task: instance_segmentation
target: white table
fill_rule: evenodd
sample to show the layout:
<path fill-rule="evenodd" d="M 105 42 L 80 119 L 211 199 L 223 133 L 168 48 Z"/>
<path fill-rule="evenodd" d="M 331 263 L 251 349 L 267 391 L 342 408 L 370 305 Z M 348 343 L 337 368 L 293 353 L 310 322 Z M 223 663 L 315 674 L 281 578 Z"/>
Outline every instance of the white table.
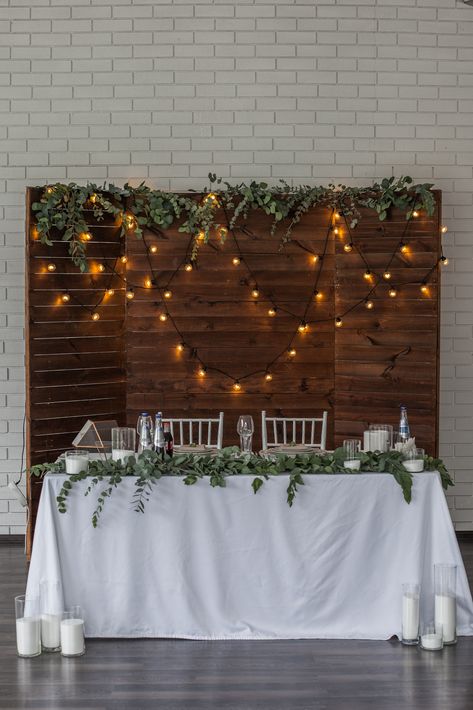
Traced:
<path fill-rule="evenodd" d="M 55 499 L 66 476 L 46 475 L 38 513 L 27 592 L 37 591 L 40 580 L 62 581 L 66 606 L 80 604 L 85 610 L 87 637 L 158 637 L 203 639 L 337 638 L 386 639 L 400 632 L 402 582 L 420 580 L 422 613 L 426 620 L 433 618 L 433 564 L 440 561 L 458 564 L 458 634 L 473 635 L 473 602 L 438 473 L 415 474 L 412 504 L 405 503 L 401 489 L 389 474 L 344 475 L 306 475 L 291 509 L 286 502 L 287 475 L 271 478 L 255 496 L 250 487 L 250 476 L 228 477 L 226 489 L 211 488 L 206 479 L 188 488 L 180 478 L 165 477 L 159 480 L 143 515 L 132 511 L 131 502 L 136 478 L 126 478 L 107 502 L 97 530 L 90 523 L 98 494 L 83 496 L 87 481 L 75 485 L 68 501 L 68 513 L 59 514 Z"/>

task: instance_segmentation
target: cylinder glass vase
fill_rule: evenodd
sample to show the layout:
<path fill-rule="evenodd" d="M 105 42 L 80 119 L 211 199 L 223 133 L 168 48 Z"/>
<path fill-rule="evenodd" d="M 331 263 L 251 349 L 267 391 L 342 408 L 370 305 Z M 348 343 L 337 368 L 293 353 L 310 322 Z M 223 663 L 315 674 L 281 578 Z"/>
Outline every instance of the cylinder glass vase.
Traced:
<path fill-rule="evenodd" d="M 125 463 L 128 458 L 135 455 L 136 441 L 136 432 L 134 428 L 128 427 L 116 427 L 111 429 L 112 437 L 112 460 Z"/>
<path fill-rule="evenodd" d="M 16 632 L 17 648 L 17 652 L 19 656 L 28 658 L 37 656 L 41 654 L 41 623 L 39 609 L 39 598 L 25 595 L 15 597 Z"/>
<path fill-rule="evenodd" d="M 83 613 L 80 606 L 72 606 L 63 613 L 60 628 L 61 652 L 62 656 L 71 657 L 83 655 L 85 653 L 84 622 Z"/>
<path fill-rule="evenodd" d="M 41 642 L 43 651 L 50 652 L 56 652 L 60 650 L 60 626 L 63 610 L 61 582 L 56 582 L 42 581 L 40 584 L 40 601 L 41 623 Z"/>
<path fill-rule="evenodd" d="M 456 629 L 456 586 L 457 566 L 453 564 L 434 564 L 434 571 L 435 614 L 435 624 L 443 629 L 443 644 L 448 645 L 455 644 L 457 640 Z"/>
<path fill-rule="evenodd" d="M 420 599 L 420 585 L 416 583 L 406 583 L 402 585 L 402 638 L 401 640 L 404 645 L 414 645 L 418 644 L 419 634 L 419 621 Z"/>

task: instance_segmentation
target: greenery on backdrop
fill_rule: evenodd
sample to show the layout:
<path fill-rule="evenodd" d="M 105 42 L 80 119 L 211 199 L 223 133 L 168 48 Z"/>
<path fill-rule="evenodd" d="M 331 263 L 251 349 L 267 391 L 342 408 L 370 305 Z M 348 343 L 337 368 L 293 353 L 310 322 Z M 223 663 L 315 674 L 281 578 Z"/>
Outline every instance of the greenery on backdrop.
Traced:
<path fill-rule="evenodd" d="M 85 495 L 89 494 L 95 487 L 100 486 L 97 502 L 92 518 L 92 524 L 96 528 L 106 502 L 125 477 L 136 476 L 135 491 L 132 503 L 135 511 L 143 513 L 147 502 L 162 475 L 181 476 L 184 484 L 190 486 L 207 477 L 211 486 L 225 488 L 228 476 L 247 475 L 251 477 L 251 486 L 255 494 L 271 477 L 288 472 L 287 503 L 292 506 L 299 487 L 305 484 L 303 476 L 307 474 L 326 474 L 347 473 L 355 475 L 365 472 L 385 473 L 392 475 L 401 488 L 407 504 L 411 501 L 413 476 L 403 468 L 401 452 L 392 451 L 384 453 L 370 452 L 360 454 L 361 466 L 360 472 L 343 468 L 344 452 L 341 447 L 330 453 L 298 454 L 294 456 L 282 455 L 266 458 L 251 454 L 242 454 L 236 446 L 223 449 L 215 455 L 176 454 L 163 460 L 157 453 L 150 451 L 128 458 L 126 463 L 111 461 L 90 461 L 88 470 L 68 476 L 57 497 L 58 511 L 64 514 L 67 510 L 68 498 L 75 483 L 84 480 L 90 480 Z M 423 459 L 426 471 L 439 471 L 444 489 L 454 484 L 442 460 L 427 456 Z M 42 477 L 47 473 L 64 473 L 64 461 L 34 465 L 30 470 L 30 475 Z"/>
<path fill-rule="evenodd" d="M 343 185 L 315 186 L 291 186 L 282 180 L 279 185 L 271 186 L 264 182 L 251 182 L 232 185 L 211 173 L 209 177 L 210 187 L 201 194 L 187 195 L 152 189 L 141 183 L 137 188 L 127 184 L 122 188 L 110 184 L 100 187 L 96 185 L 56 184 L 38 188 L 42 191 L 40 201 L 33 203 L 32 208 L 35 214 L 37 234 L 42 243 L 51 245 L 55 230 L 59 231 L 62 240 L 68 243 L 69 253 L 74 263 L 84 272 L 88 269 L 86 254 L 88 240 L 83 236 L 88 234 L 87 211 L 91 211 L 98 222 L 108 214 L 117 218 L 123 236 L 129 233 L 141 236 L 144 228 L 160 231 L 166 230 L 176 222 L 180 222 L 179 231 L 194 236 L 192 258 L 196 258 L 199 246 L 207 242 L 214 233 L 224 240 L 227 227 L 232 230 L 244 221 L 251 210 L 260 209 L 272 218 L 271 234 L 281 227 L 281 245 L 289 241 L 293 230 L 304 214 L 317 205 L 336 211 L 345 218 L 352 228 L 359 222 L 361 208 L 370 208 L 376 211 L 381 221 L 387 218 L 391 209 L 396 208 L 405 211 L 408 221 L 415 210 L 423 210 L 429 215 L 433 214 L 435 203 L 430 183 L 414 185 L 411 177 L 387 178 L 369 187 L 348 187 Z M 217 207 L 221 207 L 226 215 L 226 225 L 218 223 Z"/>

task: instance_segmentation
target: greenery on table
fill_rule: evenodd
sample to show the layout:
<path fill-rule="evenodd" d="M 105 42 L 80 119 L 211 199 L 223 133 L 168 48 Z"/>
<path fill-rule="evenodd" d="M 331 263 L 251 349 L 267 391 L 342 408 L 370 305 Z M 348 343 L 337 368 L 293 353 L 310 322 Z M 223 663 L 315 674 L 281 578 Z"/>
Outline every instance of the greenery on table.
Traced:
<path fill-rule="evenodd" d="M 40 201 L 32 204 L 38 236 L 42 243 L 52 245 L 53 231 L 58 231 L 61 240 L 67 242 L 72 260 L 83 272 L 88 270 L 86 253 L 87 245 L 84 235 L 88 232 L 87 211 L 92 212 L 95 220 L 102 221 L 107 213 L 116 217 L 121 225 L 122 237 L 131 232 L 140 237 L 144 228 L 160 232 L 179 222 L 179 231 L 193 235 L 192 256 L 195 260 L 200 245 L 207 242 L 214 233 L 224 237 L 221 227 L 232 229 L 243 226 L 250 211 L 259 209 L 272 218 L 271 234 L 275 234 L 278 227 L 283 226 L 282 243 L 289 241 L 294 227 L 306 212 L 319 205 L 336 211 L 345 218 L 352 228 L 359 222 L 361 208 L 372 208 L 377 212 L 380 220 L 385 220 L 393 207 L 404 210 L 409 221 L 414 211 L 423 209 L 430 216 L 435 206 L 432 184 L 427 183 L 414 185 L 411 177 L 387 178 L 368 187 L 348 187 L 343 185 L 313 186 L 306 185 L 292 186 L 282 180 L 276 186 L 254 181 L 232 185 L 211 173 L 209 177 L 210 186 L 201 193 L 183 195 L 149 188 L 142 183 L 137 188 L 127 184 L 122 188 L 109 184 L 101 187 L 94 184 L 81 186 L 74 183 L 56 184 L 38 188 L 42 190 Z M 222 208 L 226 216 L 226 225 L 218 223 L 217 206 Z M 132 224 L 123 218 L 124 214 L 131 214 Z"/>
<path fill-rule="evenodd" d="M 64 514 L 67 510 L 68 497 L 75 483 L 84 480 L 90 481 L 84 495 L 89 495 L 93 489 L 100 485 L 96 508 L 92 517 L 92 524 L 96 528 L 106 501 L 126 476 L 136 476 L 135 491 L 132 503 L 135 511 L 143 513 L 156 484 L 163 475 L 181 476 L 184 484 L 191 487 L 201 479 L 207 479 L 211 486 L 225 488 L 227 477 L 235 475 L 247 475 L 251 477 L 251 486 L 255 494 L 271 477 L 284 473 L 290 474 L 287 490 L 287 504 L 292 507 L 299 486 L 304 485 L 303 475 L 346 473 L 356 475 L 365 472 L 385 473 L 393 476 L 402 489 L 403 495 L 408 504 L 411 500 L 413 476 L 403 468 L 401 453 L 394 451 L 385 453 L 371 452 L 360 454 L 361 466 L 360 472 L 343 468 L 344 454 L 342 447 L 330 453 L 298 454 L 294 456 L 278 455 L 266 458 L 252 454 L 242 454 L 237 447 L 228 447 L 213 455 L 179 454 L 163 459 L 154 452 L 147 451 L 136 457 L 130 457 L 125 463 L 112 461 L 90 461 L 88 470 L 70 475 L 63 485 L 57 497 L 58 510 Z M 444 489 L 454 484 L 442 460 L 426 456 L 424 460 L 425 471 L 439 471 Z M 30 470 L 30 475 L 42 477 L 47 473 L 64 473 L 64 463 L 59 462 L 34 465 Z"/>

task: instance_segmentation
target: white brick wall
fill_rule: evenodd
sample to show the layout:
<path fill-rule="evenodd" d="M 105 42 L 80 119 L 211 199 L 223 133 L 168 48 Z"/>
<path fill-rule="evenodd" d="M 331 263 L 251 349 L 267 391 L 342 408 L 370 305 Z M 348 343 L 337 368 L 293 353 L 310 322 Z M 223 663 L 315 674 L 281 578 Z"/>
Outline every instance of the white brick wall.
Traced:
<path fill-rule="evenodd" d="M 473 196 L 473 9 L 456 0 L 202 0 L 0 0 L 0 203 L 2 222 L 0 265 L 0 405 L 0 487 L 16 476 L 19 466 L 24 395 L 23 349 L 23 207 L 25 186 L 49 180 L 143 180 L 167 189 L 201 188 L 210 169 L 231 180 L 250 178 L 312 182 L 342 181 L 361 184 L 392 173 L 412 175 L 417 181 L 432 180 L 444 191 L 444 215 L 450 229 L 445 245 L 452 263 L 443 276 L 441 450 L 458 483 L 450 500 L 458 529 L 473 529 L 473 358 Z M 5 487 L 0 489 L 0 534 L 22 532 L 24 515 Z"/>

